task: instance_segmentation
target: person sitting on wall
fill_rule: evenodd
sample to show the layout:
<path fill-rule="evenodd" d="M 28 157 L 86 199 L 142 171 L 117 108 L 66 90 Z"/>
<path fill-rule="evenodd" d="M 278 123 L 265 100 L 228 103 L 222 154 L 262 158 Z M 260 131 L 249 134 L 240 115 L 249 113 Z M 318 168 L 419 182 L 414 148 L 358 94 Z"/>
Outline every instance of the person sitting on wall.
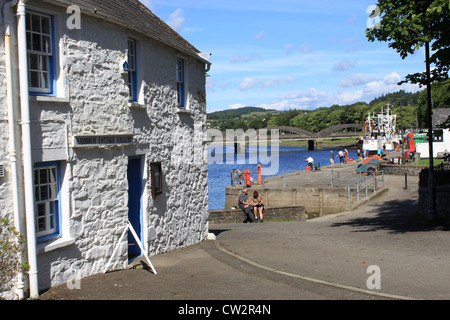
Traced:
<path fill-rule="evenodd" d="M 253 208 L 256 219 L 258 220 L 258 216 L 259 216 L 259 220 L 262 224 L 263 220 L 263 212 L 264 206 L 262 196 L 257 192 L 259 191 L 254 191 L 252 201 Z"/>
<path fill-rule="evenodd" d="M 246 220 L 244 220 L 244 223 L 251 222 L 257 222 L 257 221 L 254 216 L 253 211 L 253 205 L 250 204 L 248 197 L 248 193 L 247 189 L 243 189 L 238 199 L 238 204 L 239 208 L 243 211 L 246 217 Z"/>

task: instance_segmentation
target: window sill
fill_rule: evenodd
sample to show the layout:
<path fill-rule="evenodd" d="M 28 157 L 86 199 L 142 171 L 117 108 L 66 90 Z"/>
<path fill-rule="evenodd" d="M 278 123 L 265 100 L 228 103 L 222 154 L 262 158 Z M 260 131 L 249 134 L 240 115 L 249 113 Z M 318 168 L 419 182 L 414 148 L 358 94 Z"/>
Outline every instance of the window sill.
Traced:
<path fill-rule="evenodd" d="M 142 109 L 146 109 L 146 106 L 143 104 L 141 104 L 137 102 L 128 102 L 128 106 L 129 108 Z"/>
<path fill-rule="evenodd" d="M 189 115 L 192 114 L 191 110 L 185 108 L 181 108 L 177 107 L 176 110 L 177 113 L 180 114 L 185 114 Z"/>
<path fill-rule="evenodd" d="M 46 253 L 51 251 L 71 245 L 75 243 L 75 239 L 69 238 L 57 238 L 59 239 L 54 239 L 46 241 L 42 243 L 37 244 L 37 253 L 40 254 Z"/>
<path fill-rule="evenodd" d="M 64 98 L 52 96 L 47 96 L 39 95 L 33 96 L 35 95 L 30 95 L 29 98 L 30 101 L 43 102 L 65 103 L 70 103 L 69 98 Z"/>

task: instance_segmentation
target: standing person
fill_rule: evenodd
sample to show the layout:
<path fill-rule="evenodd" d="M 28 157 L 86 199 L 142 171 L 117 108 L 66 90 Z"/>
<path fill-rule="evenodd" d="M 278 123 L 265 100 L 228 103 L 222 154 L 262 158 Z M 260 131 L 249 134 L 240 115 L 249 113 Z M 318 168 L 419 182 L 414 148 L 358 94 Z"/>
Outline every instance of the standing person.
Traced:
<path fill-rule="evenodd" d="M 234 185 L 236 181 L 240 184 L 242 184 L 242 173 L 241 171 L 237 169 L 233 169 L 233 185 Z"/>
<path fill-rule="evenodd" d="M 250 203 L 248 197 L 248 193 L 247 189 L 243 189 L 238 199 L 238 204 L 239 208 L 243 211 L 246 217 L 246 219 L 243 223 L 250 222 L 257 222 L 253 214 L 253 207 Z"/>
<path fill-rule="evenodd" d="M 334 155 L 333 151 L 330 151 L 330 164 L 333 165 L 334 165 L 335 161 L 334 163 Z"/>
<path fill-rule="evenodd" d="M 348 163 L 348 152 L 346 148 L 344 152 L 345 158 L 345 163 Z"/>
<path fill-rule="evenodd" d="M 444 156 L 444 162 L 448 162 L 449 161 L 449 157 L 450 157 L 449 153 L 446 148 L 443 154 Z"/>
<path fill-rule="evenodd" d="M 314 159 L 310 156 L 309 156 L 306 161 L 307 161 L 308 165 L 309 167 L 310 165 L 311 171 L 313 171 L 314 165 Z"/>
<path fill-rule="evenodd" d="M 263 220 L 263 212 L 264 206 L 262 196 L 257 192 L 259 191 L 254 191 L 252 201 L 253 208 L 255 216 L 258 221 L 258 212 L 259 214 L 259 220 L 262 224 Z"/>
<path fill-rule="evenodd" d="M 341 149 L 340 151 L 339 149 L 338 154 L 340 161 L 340 163 L 343 163 L 344 161 L 344 153 Z"/>

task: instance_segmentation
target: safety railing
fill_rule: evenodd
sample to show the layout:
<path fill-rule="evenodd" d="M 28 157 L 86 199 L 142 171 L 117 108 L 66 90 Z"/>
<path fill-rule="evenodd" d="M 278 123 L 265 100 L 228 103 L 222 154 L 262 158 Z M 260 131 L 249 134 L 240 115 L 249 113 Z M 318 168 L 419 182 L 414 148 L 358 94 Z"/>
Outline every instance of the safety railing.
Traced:
<path fill-rule="evenodd" d="M 361 179 L 361 174 L 356 173 L 354 167 L 350 168 L 339 168 L 339 170 L 316 170 L 312 171 L 286 170 L 280 171 L 275 174 L 268 176 L 263 172 L 249 171 L 243 172 L 239 175 L 236 175 L 232 170 L 231 175 L 231 185 L 234 186 L 259 185 L 271 187 L 282 187 L 308 185 L 310 186 L 321 185 L 321 186 L 328 185 L 336 187 L 344 187 L 356 181 Z"/>
<path fill-rule="evenodd" d="M 380 186 L 384 189 L 385 185 L 384 184 L 384 173 L 381 171 L 372 173 L 371 175 L 363 176 L 361 174 L 361 179 L 354 182 L 346 186 L 345 189 L 349 209 L 354 201 L 355 199 L 359 204 L 361 197 L 368 198 L 370 193 L 376 193 Z"/>
<path fill-rule="evenodd" d="M 240 174 L 236 174 L 235 172 L 231 171 L 231 186 L 239 186 L 244 187 L 249 185 L 260 184 L 264 185 L 264 179 L 265 179 L 263 174 L 259 174 L 259 172 L 254 172 L 246 170 L 247 171 L 244 171 Z"/>

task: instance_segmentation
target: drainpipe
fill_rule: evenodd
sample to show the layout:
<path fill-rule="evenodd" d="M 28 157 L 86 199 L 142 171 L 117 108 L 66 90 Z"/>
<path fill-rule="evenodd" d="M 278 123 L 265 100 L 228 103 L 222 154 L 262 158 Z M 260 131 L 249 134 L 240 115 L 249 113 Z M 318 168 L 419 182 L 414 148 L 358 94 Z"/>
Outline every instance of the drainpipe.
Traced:
<path fill-rule="evenodd" d="M 8 118 L 9 130 L 9 136 L 11 179 L 13 198 L 14 225 L 17 231 L 21 234 L 20 222 L 19 193 L 17 163 L 17 154 L 16 141 L 14 107 L 13 98 L 13 84 L 11 54 L 11 47 L 10 42 L 11 35 L 10 8 L 17 4 L 18 0 L 6 2 L 3 8 L 3 13 L 5 28 L 4 40 L 5 44 L 5 61 L 6 69 L 7 91 Z M 20 271 L 17 276 L 16 288 L 15 292 L 21 301 L 24 297 L 24 290 L 23 275 Z"/>
<path fill-rule="evenodd" d="M 37 298 L 39 295 L 38 287 L 37 266 L 35 220 L 35 213 L 33 183 L 33 167 L 31 147 L 31 128 L 29 104 L 28 70 L 27 57 L 26 34 L 26 8 L 25 6 L 26 0 L 20 0 L 17 6 L 18 28 L 18 46 L 19 68 L 21 114 L 23 153 L 24 175 L 25 204 L 26 214 L 27 241 L 28 261 L 30 267 L 29 274 L 30 298 Z"/>

